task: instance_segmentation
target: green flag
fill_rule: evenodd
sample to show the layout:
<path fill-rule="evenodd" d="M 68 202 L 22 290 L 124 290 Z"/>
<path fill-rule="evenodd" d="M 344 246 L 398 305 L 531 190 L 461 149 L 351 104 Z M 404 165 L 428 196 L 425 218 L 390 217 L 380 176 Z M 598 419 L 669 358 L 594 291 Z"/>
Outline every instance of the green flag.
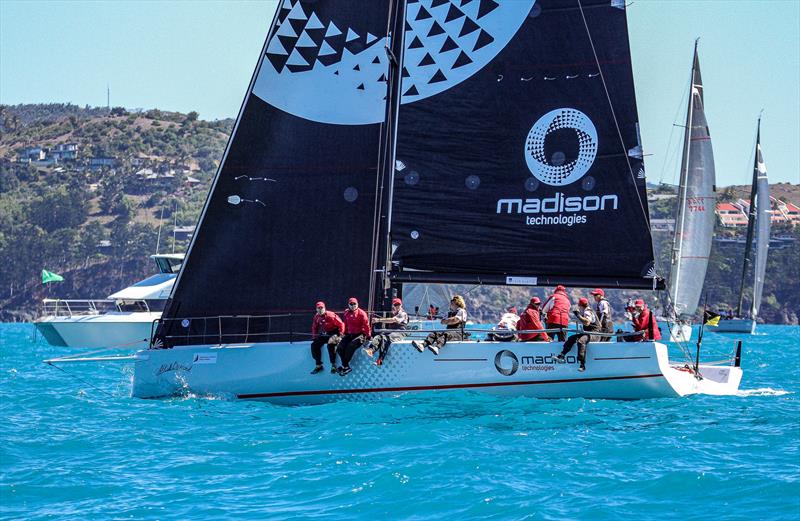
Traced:
<path fill-rule="evenodd" d="M 42 283 L 45 284 L 51 282 L 59 282 L 64 280 L 64 278 L 57 274 L 50 272 L 46 270 L 42 270 Z"/>

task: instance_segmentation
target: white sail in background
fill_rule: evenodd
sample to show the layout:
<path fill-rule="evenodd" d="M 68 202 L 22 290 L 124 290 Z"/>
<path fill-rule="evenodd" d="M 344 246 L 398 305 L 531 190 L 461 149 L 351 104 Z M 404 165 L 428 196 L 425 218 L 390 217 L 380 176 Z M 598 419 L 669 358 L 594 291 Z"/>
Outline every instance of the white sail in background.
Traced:
<path fill-rule="evenodd" d="M 769 187 L 766 167 L 762 157 L 760 142 L 756 149 L 756 168 L 758 173 L 757 180 L 756 214 L 755 259 L 753 299 L 751 309 L 751 318 L 755 319 L 758 313 L 763 291 L 770 234 L 771 211 Z"/>
<path fill-rule="evenodd" d="M 692 317 L 695 313 L 702 293 L 712 241 L 715 221 L 715 174 L 713 152 L 710 134 L 704 111 L 704 98 L 697 49 L 695 45 L 691 92 L 687 113 L 676 228 L 672 254 L 669 286 L 671 301 L 676 315 Z"/>
<path fill-rule="evenodd" d="M 439 315 L 446 315 L 449 302 L 453 295 L 448 285 L 416 283 L 405 284 L 403 288 L 403 301 L 404 307 L 408 313 L 413 315 L 417 314 L 423 316 L 427 315 L 430 305 L 439 308 Z"/>

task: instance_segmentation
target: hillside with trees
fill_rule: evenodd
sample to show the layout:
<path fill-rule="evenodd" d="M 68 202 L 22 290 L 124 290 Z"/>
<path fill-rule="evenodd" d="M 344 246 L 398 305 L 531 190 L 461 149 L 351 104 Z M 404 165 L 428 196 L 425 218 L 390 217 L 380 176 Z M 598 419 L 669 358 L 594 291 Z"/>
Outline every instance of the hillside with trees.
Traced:
<path fill-rule="evenodd" d="M 233 120 L 201 121 L 196 112 L 181 114 L 155 110 L 130 112 L 123 108 L 101 109 L 58 104 L 0 106 L 0 250 L 4 261 L 0 265 L 0 320 L 31 319 L 42 297 L 101 298 L 153 272 L 154 267 L 148 256 L 156 252 L 157 243 L 161 252 L 185 250 L 185 241 L 174 241 L 171 232 L 175 225 L 194 225 L 231 129 Z M 43 268 L 64 275 L 65 282 L 43 287 L 39 276 Z"/>
<path fill-rule="evenodd" d="M 0 320 L 29 320 L 35 317 L 41 298 L 101 298 L 154 272 L 150 254 L 186 250 L 186 235 L 173 236 L 174 227 L 195 225 L 229 135 L 233 120 L 203 121 L 196 112 L 184 114 L 155 110 L 132 111 L 119 107 L 109 109 L 60 104 L 0 106 L 0 284 Z M 800 300 L 800 227 L 773 227 L 773 233 L 793 239 L 770 251 L 761 314 L 766 322 L 796 324 Z M 742 262 L 742 244 L 715 242 L 706 284 L 709 305 L 726 308 L 737 302 Z M 545 296 L 545 288 L 456 286 L 451 289 L 466 294 L 473 317 L 490 322 L 497 318 L 501 309 L 511 304 L 522 308 L 532 295 Z M 674 217 L 675 187 L 664 185 L 651 189 L 651 217 L 661 219 Z M 654 240 L 662 275 L 667 276 L 672 234 L 654 231 Z M 800 204 L 800 186 L 781 183 L 773 188 L 774 197 Z M 655 305 L 654 296 L 616 289 L 608 293 L 613 306 L 619 310 L 629 297 L 644 296 Z M 718 191 L 721 201 L 749 196 L 749 187 L 725 187 Z M 64 282 L 42 286 L 40 276 L 42 268 L 64 275 Z M 718 223 L 716 235 L 736 238 L 745 230 L 726 228 Z M 586 292 L 571 290 L 574 299 Z"/>

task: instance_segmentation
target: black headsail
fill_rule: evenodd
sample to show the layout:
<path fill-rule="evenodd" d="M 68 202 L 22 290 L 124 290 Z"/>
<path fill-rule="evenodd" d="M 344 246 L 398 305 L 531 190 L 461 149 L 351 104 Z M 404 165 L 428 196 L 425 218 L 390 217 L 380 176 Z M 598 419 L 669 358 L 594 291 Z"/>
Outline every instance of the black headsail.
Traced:
<path fill-rule="evenodd" d="M 398 117 L 397 158 L 391 219 L 391 235 L 395 280 L 429 282 L 483 282 L 491 284 L 565 284 L 647 288 L 653 286 L 653 255 L 624 2 L 615 0 L 409 1 L 407 8 L 406 47 L 403 62 L 403 100 Z"/>
<path fill-rule="evenodd" d="M 165 311 L 158 335 L 167 346 L 183 343 L 284 340 L 293 332 L 306 331 L 315 301 L 326 300 L 331 308 L 341 309 L 350 295 L 367 301 L 370 287 L 381 125 L 385 117 L 388 65 L 386 42 L 389 2 L 341 0 L 281 0 L 266 42 L 183 267 Z M 238 319 L 217 319 L 219 315 L 243 317 Z M 270 319 L 245 318 L 272 314 Z"/>

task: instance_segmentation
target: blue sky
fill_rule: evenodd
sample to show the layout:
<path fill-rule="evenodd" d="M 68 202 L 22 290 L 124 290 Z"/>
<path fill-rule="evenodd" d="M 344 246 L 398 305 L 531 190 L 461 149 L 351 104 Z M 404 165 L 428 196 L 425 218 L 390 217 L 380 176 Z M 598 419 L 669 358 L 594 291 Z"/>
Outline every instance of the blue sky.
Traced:
<path fill-rule="evenodd" d="M 115 1 L 111 2 L 0 0 L 0 103 L 64 102 L 105 106 L 107 84 L 111 87 L 111 105 L 183 111 L 197 110 L 206 120 L 236 116 L 275 8 L 275 1 Z M 639 111 L 649 181 L 675 181 L 678 172 L 680 131 L 672 122 L 682 120 L 694 39 L 700 36 L 700 56 L 706 95 L 707 114 L 714 142 L 718 185 L 749 183 L 756 118 L 763 107 L 762 146 L 771 181 L 800 183 L 800 2 L 793 0 L 636 0 L 627 8 Z"/>

